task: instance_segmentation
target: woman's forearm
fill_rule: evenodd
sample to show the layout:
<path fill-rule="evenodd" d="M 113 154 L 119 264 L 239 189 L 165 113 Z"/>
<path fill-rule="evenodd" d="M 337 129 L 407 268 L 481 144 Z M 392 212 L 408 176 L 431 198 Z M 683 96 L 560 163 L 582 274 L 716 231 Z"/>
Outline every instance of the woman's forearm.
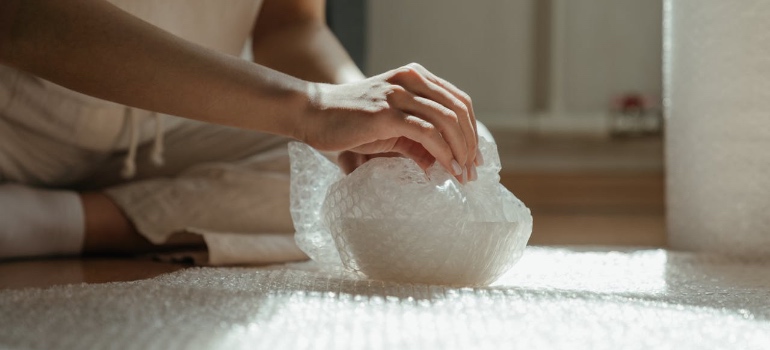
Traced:
<path fill-rule="evenodd" d="M 0 8 L 0 16 L 9 21 L 0 30 L 0 62 L 22 69 L 61 85 L 86 94 L 132 106 L 214 123 L 252 129 L 295 137 L 294 125 L 299 123 L 290 119 L 301 115 L 308 107 L 308 84 L 304 81 L 262 66 L 192 44 L 132 16 L 104 1 L 92 0 L 4 0 Z"/>
<path fill-rule="evenodd" d="M 204 121 L 273 133 L 298 139 L 322 150 L 334 151 L 349 150 L 363 154 L 397 152 L 419 161 L 428 155 L 438 161 L 448 170 L 464 179 L 473 172 L 477 149 L 475 121 L 469 96 L 416 63 L 397 68 L 360 81 L 340 85 L 311 83 L 266 67 L 200 47 L 169 34 L 101 0 L 0 0 L 0 61 L 27 71 L 74 90 L 105 99 L 137 107 Z M 315 50 L 322 53 L 330 35 L 327 30 L 310 37 Z M 333 67 L 333 55 L 317 67 Z M 331 77 L 338 82 L 350 78 Z"/>

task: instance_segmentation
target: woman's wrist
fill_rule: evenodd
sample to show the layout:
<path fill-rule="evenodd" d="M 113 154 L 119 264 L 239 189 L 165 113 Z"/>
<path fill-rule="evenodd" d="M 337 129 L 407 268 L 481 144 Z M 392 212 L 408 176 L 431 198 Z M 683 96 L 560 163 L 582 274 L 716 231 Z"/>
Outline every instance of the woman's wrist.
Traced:
<path fill-rule="evenodd" d="M 335 108 L 332 101 L 344 100 L 343 96 L 335 95 L 335 91 L 329 90 L 336 87 L 336 84 L 332 84 L 313 82 L 307 82 L 303 91 L 304 98 L 302 110 L 298 113 L 294 113 L 291 117 L 290 123 L 293 130 L 292 138 L 315 147 L 323 147 L 323 140 L 329 138 L 328 129 L 334 122 L 329 118 L 335 114 L 330 112 Z"/>
<path fill-rule="evenodd" d="M 228 121 L 220 122 L 223 124 L 282 136 L 303 141 L 305 133 L 305 124 L 312 109 L 312 99 L 315 84 L 301 79 L 296 78 L 260 65 L 251 64 L 246 75 L 249 76 L 247 84 L 232 84 L 238 87 L 234 90 L 230 89 L 231 93 L 238 95 L 246 94 L 246 103 L 238 104 L 238 98 L 221 107 L 230 109 L 225 114 L 231 116 Z M 248 118 L 238 118 L 239 114 Z"/>
<path fill-rule="evenodd" d="M 312 129 L 311 124 L 317 121 L 315 117 L 319 109 L 318 104 L 320 92 L 319 83 L 307 81 L 302 81 L 301 88 L 292 105 L 298 107 L 289 109 L 290 111 L 284 119 L 285 123 L 284 127 L 287 133 L 286 136 L 302 142 L 308 142 L 308 136 Z"/>

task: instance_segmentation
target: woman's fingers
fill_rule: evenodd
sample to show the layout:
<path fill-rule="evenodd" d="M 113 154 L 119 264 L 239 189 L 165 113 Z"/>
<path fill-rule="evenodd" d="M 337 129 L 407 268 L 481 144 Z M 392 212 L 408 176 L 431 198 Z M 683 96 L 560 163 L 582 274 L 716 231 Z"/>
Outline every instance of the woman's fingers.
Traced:
<path fill-rule="evenodd" d="M 399 138 L 394 146 L 393 151 L 413 160 L 419 167 L 426 171 L 435 161 L 435 157 L 419 143 L 404 137 Z"/>
<path fill-rule="evenodd" d="M 474 137 L 478 143 L 478 130 L 476 124 L 476 119 L 472 101 L 469 95 L 451 83 L 437 76 L 418 63 L 410 63 L 408 66 L 421 73 L 427 80 L 436 84 L 442 87 L 448 91 L 465 105 L 469 113 L 470 120 L 471 120 L 474 132 Z M 474 156 L 474 163 L 477 165 L 483 165 L 483 158 L 480 157 L 480 151 L 476 147 L 476 153 Z"/>
<path fill-rule="evenodd" d="M 439 120 L 446 124 L 439 127 L 442 133 L 448 128 L 456 129 L 458 125 L 463 135 L 465 143 L 465 157 L 458 157 L 459 164 L 470 164 L 474 159 L 476 154 L 477 144 L 477 138 L 474 122 L 466 105 L 459 99 L 449 91 L 443 87 L 429 80 L 416 68 L 408 68 L 401 73 L 393 76 L 391 82 L 401 85 L 407 90 L 417 96 L 425 98 L 436 102 L 454 112 L 456 118 L 453 120 Z"/>
<path fill-rule="evenodd" d="M 436 159 L 419 143 L 404 137 L 400 137 L 392 141 L 392 146 L 388 152 L 362 155 L 366 161 L 376 158 L 404 157 L 413 160 L 419 167 L 425 171 L 431 166 L 433 165 Z"/>
<path fill-rule="evenodd" d="M 462 130 L 458 125 L 458 116 L 451 110 L 433 100 L 417 96 L 406 90 L 402 90 L 390 96 L 390 104 L 408 115 L 415 116 L 428 122 L 434 126 L 442 136 L 444 140 L 451 148 L 454 158 L 461 167 L 465 165 L 469 158 L 469 152 L 466 140 Z"/>
<path fill-rule="evenodd" d="M 389 127 L 388 131 L 392 137 L 401 138 L 406 138 L 420 144 L 428 152 L 449 172 L 455 175 L 460 179 L 464 172 L 462 167 L 455 158 L 451 147 L 446 141 L 437 128 L 431 123 L 421 118 L 415 116 L 402 114 L 393 116 L 394 120 L 388 123 Z M 393 149 L 411 158 L 415 153 L 404 149 L 410 145 L 399 145 L 401 149 Z"/>
<path fill-rule="evenodd" d="M 437 77 L 426 69 L 418 64 L 413 63 L 399 69 L 387 81 L 403 87 L 408 91 L 418 96 L 426 98 L 436 102 L 453 111 L 457 117 L 455 121 L 437 120 L 445 123 L 438 126 L 442 135 L 448 130 L 459 128 L 463 135 L 465 146 L 457 156 L 458 161 L 464 169 L 462 181 L 469 180 L 475 180 L 477 176 L 476 166 L 480 164 L 481 159 L 478 155 L 478 134 L 476 128 L 476 123 L 469 97 L 463 92 L 447 82 Z M 445 137 L 457 152 L 456 144 L 458 141 L 451 139 L 456 136 L 446 133 Z"/>

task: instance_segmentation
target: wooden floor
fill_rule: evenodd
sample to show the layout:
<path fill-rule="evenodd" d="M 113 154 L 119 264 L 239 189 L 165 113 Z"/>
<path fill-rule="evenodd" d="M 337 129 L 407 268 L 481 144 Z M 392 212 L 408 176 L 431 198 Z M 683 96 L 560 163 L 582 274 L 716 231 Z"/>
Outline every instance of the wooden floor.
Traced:
<path fill-rule="evenodd" d="M 656 172 L 634 173 L 612 173 L 575 172 L 571 173 L 504 173 L 501 181 L 530 208 L 533 214 L 534 224 L 530 244 L 539 245 L 608 245 L 663 246 L 665 242 L 664 201 L 664 183 L 662 174 Z"/>
<path fill-rule="evenodd" d="M 148 258 L 104 258 L 75 258 L 23 260 L 0 262 L 0 289 L 13 289 L 31 287 L 45 287 L 57 285 L 77 283 L 99 283 L 137 280 L 151 278 L 159 275 L 188 267 L 188 265 L 153 261 Z"/>
<path fill-rule="evenodd" d="M 584 135 L 557 135 L 549 136 L 492 130 L 497 142 L 503 168 L 500 181 L 532 210 L 534 223 L 530 244 L 541 245 L 624 245 L 661 246 L 665 245 L 663 145 L 660 137 L 645 137 L 615 138 Z"/>
<path fill-rule="evenodd" d="M 497 141 L 503 165 L 500 181 L 530 207 L 535 220 L 530 245 L 592 245 L 665 246 L 664 184 L 661 140 L 656 138 L 628 139 L 621 140 L 583 136 L 558 136 L 524 135 L 513 132 L 493 132 Z M 42 287 L 70 283 L 96 283 L 133 280 L 152 277 L 187 267 L 183 265 L 154 262 L 146 259 L 94 258 L 20 261 L 0 263 L 0 288 Z"/>

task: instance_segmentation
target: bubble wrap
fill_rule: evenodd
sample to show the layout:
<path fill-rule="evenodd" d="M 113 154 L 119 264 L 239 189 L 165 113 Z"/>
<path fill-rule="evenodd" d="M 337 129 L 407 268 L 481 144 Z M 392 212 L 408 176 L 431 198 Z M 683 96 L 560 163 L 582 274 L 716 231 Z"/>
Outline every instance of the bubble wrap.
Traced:
<path fill-rule="evenodd" d="M 664 83 L 666 118 L 667 217 L 670 246 L 677 249 L 718 252 L 740 255 L 770 257 L 770 151 L 770 118 L 770 81 L 767 77 L 770 70 L 770 20 L 770 1 L 760 0 L 725 1 L 721 0 L 666 0 L 664 8 Z"/>
<path fill-rule="evenodd" d="M 529 247 L 520 262 L 492 286 L 480 288 L 458 288 L 367 280 L 343 271 L 319 270 L 318 263 L 312 262 L 267 268 L 192 268 L 144 281 L 60 286 L 46 289 L 0 290 L 0 349 L 455 349 L 698 349 L 768 349 L 770 336 L 770 262 L 742 260 L 711 255 L 654 250 L 607 251 L 602 249 L 582 250 Z"/>
<path fill-rule="evenodd" d="M 486 163 L 478 168 L 478 180 L 463 185 L 436 163 L 425 172 L 414 162 L 405 158 L 376 158 L 365 163 L 348 176 L 343 176 L 337 166 L 307 145 L 296 143 L 289 144 L 292 171 L 291 210 L 297 232 L 296 239 L 298 246 L 315 260 L 332 265 L 343 265 L 372 279 L 457 285 L 484 285 L 492 282 L 515 264 L 524 250 L 532 229 L 532 219 L 529 209 L 499 182 L 500 162 L 495 144 L 481 138 L 479 146 Z"/>

